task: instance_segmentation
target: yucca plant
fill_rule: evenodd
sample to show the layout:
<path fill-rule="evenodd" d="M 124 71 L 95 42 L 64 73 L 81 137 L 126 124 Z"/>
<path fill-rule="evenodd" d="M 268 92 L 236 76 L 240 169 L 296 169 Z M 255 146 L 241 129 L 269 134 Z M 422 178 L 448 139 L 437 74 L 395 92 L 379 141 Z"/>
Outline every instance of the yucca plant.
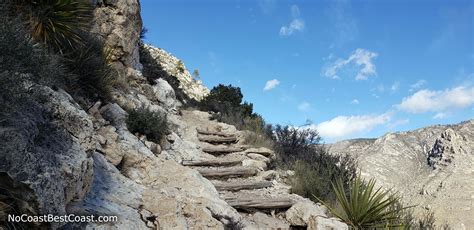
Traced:
<path fill-rule="evenodd" d="M 21 14 L 25 21 L 26 26 L 30 31 L 32 37 L 38 42 L 40 42 L 62 53 L 69 49 L 73 49 L 84 44 L 81 37 L 81 33 L 89 30 L 92 18 L 92 5 L 84 0 L 13 0 L 10 8 L 13 14 Z"/>
<path fill-rule="evenodd" d="M 349 192 L 347 192 L 341 179 L 337 180 L 337 182 L 332 184 L 336 199 L 340 207 L 338 210 L 325 204 L 331 212 L 334 215 L 354 229 L 386 229 L 403 228 L 403 220 L 401 220 L 401 212 L 409 207 L 396 207 L 400 203 L 400 199 L 396 194 L 392 194 L 390 190 L 382 190 L 382 188 L 375 189 L 375 180 L 372 179 L 367 182 L 358 175 L 349 185 Z"/>

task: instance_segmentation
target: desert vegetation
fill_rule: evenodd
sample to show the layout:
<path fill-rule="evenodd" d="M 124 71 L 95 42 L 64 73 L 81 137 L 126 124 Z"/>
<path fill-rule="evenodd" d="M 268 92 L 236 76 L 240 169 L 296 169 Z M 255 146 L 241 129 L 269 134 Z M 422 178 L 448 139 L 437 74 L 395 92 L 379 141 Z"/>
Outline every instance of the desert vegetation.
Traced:
<path fill-rule="evenodd" d="M 130 111 L 127 117 L 126 122 L 128 128 L 131 133 L 138 133 L 147 137 L 147 139 L 155 142 L 160 143 L 161 138 L 168 133 L 168 129 L 166 113 L 165 115 L 155 111 L 152 111 L 145 107 L 141 107 Z"/>
<path fill-rule="evenodd" d="M 108 60 L 108 50 L 96 35 L 89 32 L 91 26 L 93 5 L 84 1 L 75 0 L 31 1 L 27 0 L 23 1 L 17 0 L 0 4 L 1 35 L 0 48 L 1 70 L 33 75 L 27 80 L 50 86 L 63 88 L 79 101 L 89 104 L 98 99 L 106 100 L 110 98 L 111 87 L 121 86 L 120 75 L 112 69 Z"/>

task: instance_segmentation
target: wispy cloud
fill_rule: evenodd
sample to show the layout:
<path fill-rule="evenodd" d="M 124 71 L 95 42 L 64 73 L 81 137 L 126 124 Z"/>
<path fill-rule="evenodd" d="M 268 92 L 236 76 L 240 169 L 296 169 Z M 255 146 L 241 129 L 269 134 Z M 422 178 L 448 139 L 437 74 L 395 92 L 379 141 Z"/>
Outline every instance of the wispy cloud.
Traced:
<path fill-rule="evenodd" d="M 305 101 L 304 101 L 298 105 L 298 110 L 302 111 L 303 112 L 307 111 L 311 109 L 311 104 Z"/>
<path fill-rule="evenodd" d="M 324 69 L 323 72 L 325 76 L 334 79 L 339 79 L 338 72 L 339 71 L 344 68 L 352 65 L 358 67 L 357 73 L 355 77 L 356 80 L 367 80 L 369 76 L 373 76 L 376 75 L 376 67 L 372 60 L 378 56 L 377 53 L 367 50 L 359 48 L 354 51 L 347 59 L 339 59 Z"/>
<path fill-rule="evenodd" d="M 419 80 L 413 84 L 411 86 L 410 84 L 410 88 L 409 91 L 413 91 L 418 89 L 424 86 L 427 82 L 426 80 L 421 79 Z"/>
<path fill-rule="evenodd" d="M 265 85 L 263 89 L 264 91 L 268 91 L 273 89 L 279 85 L 280 83 L 280 81 L 276 79 L 271 79 L 273 80 L 268 80 Z"/>
<path fill-rule="evenodd" d="M 353 99 L 351 102 L 351 104 L 359 104 L 360 103 L 358 99 Z"/>
<path fill-rule="evenodd" d="M 402 102 L 399 105 L 395 106 L 404 111 L 417 114 L 427 112 L 434 112 L 439 113 L 433 118 L 442 118 L 446 116 L 441 114 L 455 109 L 459 109 L 466 108 L 474 104 L 474 86 L 459 86 L 457 87 L 438 91 L 426 90 L 420 90 L 416 92 L 412 95 L 408 97 L 403 98 Z"/>
<path fill-rule="evenodd" d="M 305 27 L 305 23 L 303 19 L 300 16 L 300 11 L 298 6 L 294 5 L 291 6 L 292 21 L 287 25 L 285 25 L 281 27 L 279 32 L 280 36 L 290 36 L 296 32 L 301 31 L 303 31 Z"/>
<path fill-rule="evenodd" d="M 311 128 L 316 128 L 322 137 L 332 139 L 339 139 L 348 137 L 365 132 L 367 132 L 378 126 L 386 124 L 390 121 L 391 117 L 391 113 L 383 113 L 385 114 L 373 115 L 347 116 L 338 116 L 330 120 L 322 122 L 316 125 L 311 125 Z"/>

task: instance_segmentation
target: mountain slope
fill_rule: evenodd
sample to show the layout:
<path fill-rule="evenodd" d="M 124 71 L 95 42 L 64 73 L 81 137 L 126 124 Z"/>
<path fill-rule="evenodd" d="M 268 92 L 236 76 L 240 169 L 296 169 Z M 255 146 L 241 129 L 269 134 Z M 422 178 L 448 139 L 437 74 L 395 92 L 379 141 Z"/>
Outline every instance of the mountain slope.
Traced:
<path fill-rule="evenodd" d="M 424 209 L 432 210 L 440 223 L 448 222 L 456 229 L 470 229 L 474 228 L 474 170 L 474 119 L 455 125 L 437 125 L 406 132 L 389 133 L 377 139 L 362 139 L 346 140 L 329 145 L 331 153 L 349 154 L 357 159 L 362 175 L 367 178 L 376 178 L 379 185 L 399 191 L 407 203 L 418 205 L 415 212 L 419 213 Z"/>

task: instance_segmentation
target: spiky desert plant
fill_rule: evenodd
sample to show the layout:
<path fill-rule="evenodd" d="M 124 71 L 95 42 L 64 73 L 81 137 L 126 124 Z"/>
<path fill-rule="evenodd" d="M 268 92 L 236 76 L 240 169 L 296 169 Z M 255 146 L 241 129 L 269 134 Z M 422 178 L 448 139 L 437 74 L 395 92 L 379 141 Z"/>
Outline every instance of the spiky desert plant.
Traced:
<path fill-rule="evenodd" d="M 32 37 L 38 42 L 43 43 L 61 53 L 68 49 L 76 47 L 83 44 L 81 33 L 89 30 L 91 24 L 93 7 L 92 5 L 84 0 L 13 0 L 10 8 L 13 14 L 20 14 L 24 18 L 26 26 L 30 31 Z"/>
<path fill-rule="evenodd" d="M 375 190 L 375 180 L 372 179 L 367 182 L 358 175 L 349 185 L 349 192 L 345 189 L 342 180 L 337 180 L 337 182 L 332 184 L 337 201 L 340 207 L 339 211 L 335 208 L 326 205 L 333 214 L 354 229 L 384 229 L 403 228 L 403 222 L 400 218 L 402 211 L 411 207 L 404 207 L 394 208 L 400 203 L 400 199 L 396 194 L 392 194 L 390 190 L 383 190 L 381 187 Z"/>

